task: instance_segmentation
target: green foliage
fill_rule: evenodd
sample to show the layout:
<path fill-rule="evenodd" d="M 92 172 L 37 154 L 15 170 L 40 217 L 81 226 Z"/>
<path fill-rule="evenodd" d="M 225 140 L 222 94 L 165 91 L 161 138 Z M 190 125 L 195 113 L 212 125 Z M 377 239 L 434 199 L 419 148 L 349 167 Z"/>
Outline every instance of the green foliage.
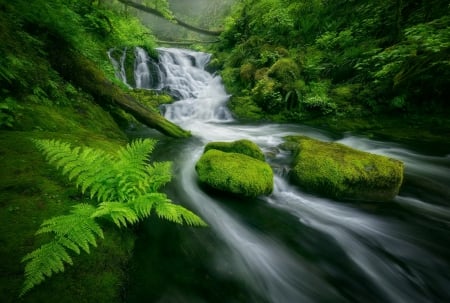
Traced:
<path fill-rule="evenodd" d="M 16 100 L 10 97 L 8 97 L 0 102 L 0 128 L 7 127 L 12 128 L 15 121 L 15 116 L 18 110 L 22 108 L 23 107 L 19 105 Z"/>
<path fill-rule="evenodd" d="M 336 103 L 332 102 L 328 95 L 329 83 L 327 82 L 310 82 L 306 89 L 306 92 L 304 97 L 301 101 L 302 108 L 306 108 L 312 111 L 317 111 L 324 115 L 329 114 L 336 110 Z"/>
<path fill-rule="evenodd" d="M 27 262 L 25 269 L 25 281 L 21 296 L 31 289 L 55 273 L 64 271 L 64 263 L 73 264 L 67 249 L 79 254 L 82 249 L 89 254 L 89 245 L 96 246 L 96 237 L 104 238 L 99 222 L 105 219 L 111 221 L 118 227 L 125 227 L 136 223 L 150 216 L 153 209 L 158 217 L 180 224 L 185 224 L 193 226 L 205 226 L 204 221 L 188 210 L 179 205 L 174 205 L 164 194 L 156 192 L 162 186 L 171 180 L 171 166 L 170 162 L 154 163 L 148 163 L 148 156 L 153 150 L 157 141 L 149 139 L 135 141 L 122 148 L 115 154 L 110 154 L 102 150 L 85 147 L 79 147 L 71 148 L 70 144 L 56 140 L 38 140 L 34 141 L 39 150 L 45 155 L 49 163 L 60 169 L 62 174 L 73 180 L 82 193 L 88 192 L 91 199 L 95 198 L 99 203 L 97 207 L 86 204 L 80 204 L 75 206 L 70 215 L 55 217 L 44 222 L 36 234 L 51 233 L 55 237 L 51 241 L 24 257 L 23 262 Z"/>
<path fill-rule="evenodd" d="M 366 113 L 376 113 L 396 111 L 409 112 L 433 109 L 437 113 L 447 110 L 448 98 L 445 92 L 450 80 L 448 53 L 449 49 L 450 7 L 443 1 L 371 1 L 336 1 L 251 0 L 239 2 L 228 20 L 222 41 L 216 47 L 217 55 L 223 62 L 225 70 L 238 68 L 241 73 L 226 73 L 226 85 L 232 84 L 232 92 L 236 100 L 247 101 L 250 96 L 268 117 L 276 118 L 282 115 L 288 115 L 308 117 L 312 115 L 337 113 L 347 115 L 360 115 L 362 107 Z M 287 62 L 295 62 L 300 72 L 288 73 L 281 70 L 288 66 Z M 350 94 L 338 89 L 346 86 L 364 88 Z M 306 83 L 305 87 L 297 86 L 298 80 Z M 342 111 L 335 107 L 335 103 L 342 105 Z M 283 48 L 287 52 L 277 52 Z"/>

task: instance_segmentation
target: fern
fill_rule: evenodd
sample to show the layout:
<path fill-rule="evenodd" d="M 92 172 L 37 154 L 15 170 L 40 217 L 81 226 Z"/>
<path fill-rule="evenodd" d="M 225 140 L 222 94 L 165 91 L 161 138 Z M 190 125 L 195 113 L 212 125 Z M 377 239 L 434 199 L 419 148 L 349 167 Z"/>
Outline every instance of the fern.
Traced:
<path fill-rule="evenodd" d="M 53 239 L 39 248 L 25 256 L 22 261 L 27 263 L 25 267 L 25 280 L 21 296 L 55 273 L 63 272 L 65 264 L 73 264 L 69 251 L 79 254 L 83 251 L 89 254 L 91 246 L 97 247 L 97 238 L 103 238 L 103 232 L 100 223 L 102 219 L 110 220 L 119 227 L 126 227 L 146 218 L 154 211 L 158 217 L 180 224 L 185 224 L 191 226 L 206 226 L 205 222 L 195 214 L 181 206 L 172 203 L 165 194 L 156 192 L 159 188 L 171 180 L 171 162 L 149 163 L 149 155 L 154 149 L 156 141 L 149 139 L 141 139 L 133 142 L 121 149 L 114 156 L 103 151 L 86 147 L 79 147 L 71 148 L 70 144 L 56 140 L 34 140 L 37 147 L 46 157 L 47 161 L 60 169 L 62 174 L 73 180 L 82 193 L 88 192 L 91 199 L 95 199 L 100 203 L 96 206 L 88 204 L 79 204 L 74 206 L 68 215 L 58 216 L 44 221 L 36 234 L 53 234 Z"/>
<path fill-rule="evenodd" d="M 53 273 L 64 272 L 64 263 L 73 264 L 72 259 L 66 250 L 69 249 L 79 254 L 80 248 L 89 253 L 89 245 L 96 246 L 96 236 L 103 238 L 103 233 L 99 225 L 91 218 L 91 214 L 95 211 L 95 207 L 87 204 L 80 204 L 74 206 L 71 214 L 57 217 L 44 221 L 40 228 L 35 234 L 54 233 L 54 239 L 36 250 L 26 255 L 21 262 L 28 262 L 25 268 L 25 282 L 21 294 L 22 295 L 29 291 L 31 288 L 45 280 L 45 277 L 50 277 Z"/>
<path fill-rule="evenodd" d="M 102 202 L 97 209 L 97 211 L 92 215 L 94 218 L 99 217 L 105 217 L 112 220 L 118 227 L 126 227 L 128 223 L 134 224 L 139 221 L 139 218 L 134 210 L 124 203 L 112 202 Z"/>

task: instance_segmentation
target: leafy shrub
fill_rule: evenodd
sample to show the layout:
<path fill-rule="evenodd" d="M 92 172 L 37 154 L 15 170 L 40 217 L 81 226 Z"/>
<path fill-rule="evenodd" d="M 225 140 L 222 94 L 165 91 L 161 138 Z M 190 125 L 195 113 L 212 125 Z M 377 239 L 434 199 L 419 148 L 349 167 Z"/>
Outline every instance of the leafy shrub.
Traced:
<path fill-rule="evenodd" d="M 328 95 L 329 83 L 327 82 L 313 82 L 308 85 L 306 93 L 304 97 L 301 102 L 303 108 L 310 110 L 308 111 L 313 111 L 318 112 L 325 115 L 331 113 L 335 111 L 337 107 L 335 103 L 331 102 L 331 101 Z"/>
<path fill-rule="evenodd" d="M 12 128 L 14 123 L 16 111 L 22 107 L 17 103 L 18 102 L 14 99 L 9 97 L 0 102 L 0 128 L 7 127 Z"/>
<path fill-rule="evenodd" d="M 281 93 L 277 89 L 279 84 L 275 80 L 269 77 L 264 77 L 263 79 L 259 80 L 255 86 L 252 90 L 253 97 L 255 101 L 265 112 L 270 113 L 276 113 L 284 108 L 283 99 Z"/>

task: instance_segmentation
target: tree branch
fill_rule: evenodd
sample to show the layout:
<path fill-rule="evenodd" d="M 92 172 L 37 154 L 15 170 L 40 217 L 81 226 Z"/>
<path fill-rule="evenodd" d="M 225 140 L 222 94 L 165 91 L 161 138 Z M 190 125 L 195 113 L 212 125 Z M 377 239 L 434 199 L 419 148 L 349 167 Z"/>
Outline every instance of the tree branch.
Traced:
<path fill-rule="evenodd" d="M 139 10 L 152 14 L 164 19 L 168 20 L 162 13 L 155 9 L 146 6 L 141 4 L 136 3 L 132 1 L 124 0 L 117 0 L 120 2 L 124 4 L 132 7 Z M 196 26 L 191 25 L 175 17 L 174 16 L 174 21 L 179 25 L 195 32 L 207 35 L 215 36 L 219 36 L 222 32 L 223 31 L 213 31 L 196 27 Z"/>

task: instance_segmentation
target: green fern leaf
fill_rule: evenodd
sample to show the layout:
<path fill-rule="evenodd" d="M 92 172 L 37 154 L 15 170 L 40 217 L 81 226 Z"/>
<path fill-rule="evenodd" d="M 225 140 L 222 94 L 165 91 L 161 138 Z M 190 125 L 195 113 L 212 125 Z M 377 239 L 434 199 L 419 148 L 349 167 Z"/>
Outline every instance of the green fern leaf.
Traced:
<path fill-rule="evenodd" d="M 140 180 L 147 178 L 146 166 L 148 166 L 149 154 L 153 151 L 156 141 L 151 139 L 140 139 L 131 143 L 117 153 L 117 162 L 115 162 L 115 169 L 118 173 L 117 177 L 120 181 L 118 183 L 118 192 L 128 195 L 132 192 L 136 195 L 146 193 L 139 191 L 139 184 Z"/>
<path fill-rule="evenodd" d="M 128 223 L 134 224 L 139 220 L 138 216 L 134 210 L 127 205 L 123 203 L 113 202 L 102 202 L 97 209 L 92 215 L 93 218 L 104 217 L 112 220 L 119 228 L 123 226 L 126 227 Z"/>
<path fill-rule="evenodd" d="M 160 203 L 164 203 L 168 200 L 167 199 L 166 195 L 161 193 L 150 193 L 138 197 L 135 199 L 127 203 L 135 212 L 140 219 L 143 219 L 149 217 L 151 213 L 151 211 L 154 205 Z"/>
<path fill-rule="evenodd" d="M 22 260 L 22 262 L 28 262 L 25 267 L 25 281 L 20 296 L 22 296 L 35 286 L 43 282 L 48 277 L 52 276 L 53 273 L 64 272 L 64 263 L 73 264 L 72 259 L 61 244 L 55 241 L 51 242 L 43 245 L 36 250 L 26 255 Z"/>
<path fill-rule="evenodd" d="M 181 224 L 183 223 L 181 215 L 178 210 L 178 208 L 168 200 L 162 203 L 158 203 L 155 205 L 155 209 L 156 213 L 159 217 L 164 219 L 175 223 Z"/>
<path fill-rule="evenodd" d="M 204 221 L 198 216 L 189 210 L 179 205 L 173 205 L 178 208 L 177 212 L 183 219 L 185 223 L 186 224 L 190 226 L 197 226 L 202 227 L 200 226 L 206 227 L 207 225 L 205 221 Z"/>
<path fill-rule="evenodd" d="M 54 233 L 57 239 L 63 239 L 62 242 L 64 246 L 77 252 L 78 251 L 72 247 L 75 245 L 87 252 L 90 253 L 90 245 L 97 247 L 96 238 L 97 236 L 103 238 L 103 233 L 100 227 L 91 216 L 96 210 L 93 206 L 86 204 L 80 204 L 75 206 L 69 215 L 57 216 L 45 221 L 44 222 L 36 233 L 36 234 L 49 233 Z M 71 241 L 73 244 L 69 244 L 66 240 Z"/>
<path fill-rule="evenodd" d="M 139 189 L 145 192 L 155 192 L 162 186 L 166 184 L 171 181 L 172 177 L 171 173 L 172 169 L 172 162 L 157 162 L 146 166 L 146 177 L 141 179 L 138 185 Z"/>

